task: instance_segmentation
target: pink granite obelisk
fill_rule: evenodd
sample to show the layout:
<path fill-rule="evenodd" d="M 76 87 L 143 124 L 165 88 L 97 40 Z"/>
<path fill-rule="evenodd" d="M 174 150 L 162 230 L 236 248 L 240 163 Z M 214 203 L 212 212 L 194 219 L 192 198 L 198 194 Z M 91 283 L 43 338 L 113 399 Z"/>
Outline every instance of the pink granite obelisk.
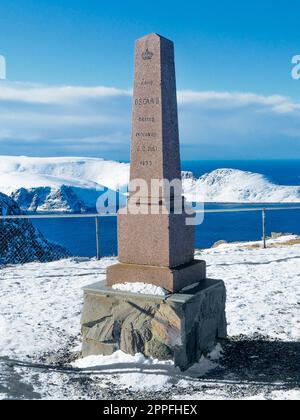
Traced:
<path fill-rule="evenodd" d="M 135 52 L 135 74 L 133 104 L 133 123 L 131 151 L 131 169 L 130 174 L 131 186 L 137 180 L 143 180 L 148 187 L 147 194 L 141 191 L 138 201 L 142 212 L 132 214 L 130 200 L 139 194 L 138 190 L 131 190 L 126 209 L 118 212 L 118 236 L 119 264 L 109 267 L 107 271 L 107 283 L 109 287 L 116 283 L 139 282 L 154 284 L 174 293 L 191 284 L 196 283 L 206 278 L 206 267 L 204 261 L 194 260 L 194 225 L 185 223 L 189 217 L 185 211 L 181 194 L 181 178 L 178 121 L 174 56 L 174 46 L 172 42 L 156 34 L 151 34 L 137 40 Z M 153 180 L 162 182 L 162 188 L 153 191 L 152 184 Z M 180 188 L 168 190 L 164 186 L 175 181 Z M 174 208 L 174 202 L 180 203 L 183 211 L 179 213 Z M 155 212 L 147 211 L 154 202 Z"/>

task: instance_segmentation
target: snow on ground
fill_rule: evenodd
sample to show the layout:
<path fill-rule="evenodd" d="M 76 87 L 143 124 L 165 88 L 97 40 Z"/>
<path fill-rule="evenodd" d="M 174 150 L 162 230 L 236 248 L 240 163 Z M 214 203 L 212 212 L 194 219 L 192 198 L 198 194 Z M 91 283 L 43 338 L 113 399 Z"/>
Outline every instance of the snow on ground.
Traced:
<path fill-rule="evenodd" d="M 300 245 L 282 248 L 252 249 L 246 249 L 250 245 L 260 244 L 254 242 L 241 245 L 235 244 L 223 244 L 216 248 L 203 251 L 201 256 L 205 259 L 208 265 L 208 272 L 210 277 L 225 280 L 229 299 L 227 303 L 228 323 L 228 331 L 230 336 L 242 334 L 249 336 L 258 333 L 276 339 L 288 341 L 300 341 Z M 268 241 L 269 245 L 281 243 L 292 240 L 296 236 L 289 236 Z"/>
<path fill-rule="evenodd" d="M 136 391 L 143 389 L 143 390 L 160 389 L 164 386 L 168 386 L 170 379 L 174 376 L 175 369 L 171 361 L 161 362 L 151 358 L 146 358 L 141 354 L 137 354 L 133 357 L 120 351 L 116 351 L 112 356 L 92 356 L 82 359 L 80 359 L 73 363 L 73 366 L 82 369 L 88 369 L 101 367 L 101 369 L 106 368 L 108 373 L 112 375 L 118 373 L 118 366 L 122 365 L 126 365 L 126 368 L 129 373 L 125 375 L 117 375 L 115 379 L 115 385 L 122 389 L 127 388 L 129 384 Z M 155 374 L 149 375 L 149 371 L 153 366 Z M 161 373 L 155 369 L 160 365 L 162 370 Z M 166 370 L 170 373 L 168 375 L 164 374 Z M 146 368 L 146 372 L 143 374 L 143 368 Z M 141 366 L 141 368 L 137 370 L 137 366 Z M 115 369 L 111 368 L 116 365 Z"/>
<path fill-rule="evenodd" d="M 83 359 L 79 359 L 71 364 L 74 367 L 93 371 L 93 368 L 101 367 L 101 370 L 106 367 L 106 371 L 112 375 L 118 373 L 120 365 L 125 365 L 128 372 L 126 375 L 116 375 L 114 382 L 120 389 L 126 389 L 129 383 L 132 390 L 137 391 L 148 391 L 150 390 L 159 392 L 163 389 L 167 389 L 174 384 L 184 388 L 188 388 L 190 382 L 185 377 L 201 377 L 218 366 L 216 362 L 221 355 L 219 344 L 214 351 L 206 357 L 202 356 L 199 362 L 185 372 L 185 376 L 181 374 L 179 369 L 175 367 L 173 361 L 161 361 L 151 358 L 147 358 L 140 354 L 133 356 L 126 354 L 121 351 L 116 352 L 110 356 L 90 356 Z"/>
<path fill-rule="evenodd" d="M 22 359 L 28 356 L 33 357 L 46 352 L 54 352 L 59 348 L 63 348 L 70 338 L 78 337 L 82 304 L 82 287 L 104 279 L 106 266 L 113 263 L 115 259 L 106 259 L 99 262 L 95 260 L 73 258 L 45 264 L 33 263 L 24 265 L 12 266 L 0 270 L 0 323 L 5 334 L 1 335 L 0 350 L 0 356 L 8 355 Z"/>
<path fill-rule="evenodd" d="M 115 258 L 106 258 L 99 261 L 79 258 L 44 264 L 34 263 L 18 266 L 8 266 L 0 270 L 0 398 L 35 398 L 54 399 L 87 398 L 136 399 L 140 398 L 163 399 L 173 398 L 188 399 L 300 399 L 300 245 L 284 246 L 282 237 L 272 242 L 278 246 L 267 249 L 250 249 L 244 244 L 227 244 L 197 253 L 197 258 L 203 258 L 207 261 L 209 278 L 224 279 L 227 289 L 227 311 L 229 339 L 216 348 L 213 353 L 183 374 L 169 362 L 158 362 L 140 355 L 132 357 L 119 352 L 111 356 L 80 360 L 78 352 L 80 341 L 80 318 L 83 296 L 81 288 L 93 282 L 104 280 L 106 267 L 115 262 Z"/>

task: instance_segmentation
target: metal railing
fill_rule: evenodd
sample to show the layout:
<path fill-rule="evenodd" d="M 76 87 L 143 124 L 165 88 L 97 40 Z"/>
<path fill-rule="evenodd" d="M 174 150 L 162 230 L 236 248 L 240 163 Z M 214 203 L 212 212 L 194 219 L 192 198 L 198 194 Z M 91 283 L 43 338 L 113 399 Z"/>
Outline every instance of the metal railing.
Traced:
<path fill-rule="evenodd" d="M 101 218 L 108 217 L 116 217 L 117 213 L 101 214 L 95 213 L 93 214 L 34 214 L 12 215 L 0 216 L 0 264 L 6 261 L 5 254 L 10 250 L 14 256 L 15 261 L 19 263 L 30 261 L 26 258 L 26 253 L 22 247 L 22 243 L 25 239 L 29 241 L 29 246 L 32 246 L 34 250 L 34 260 L 49 261 L 61 258 L 64 254 L 68 257 L 68 251 L 61 246 L 52 243 L 41 234 L 36 228 L 32 229 L 31 221 L 46 219 L 95 219 L 95 240 L 96 258 L 100 260 L 100 254 L 101 242 L 100 238 L 101 232 L 100 226 L 101 222 Z M 196 210 L 196 213 L 202 213 L 206 214 L 217 213 L 231 213 L 260 212 L 262 216 L 262 224 L 261 228 L 262 234 L 262 247 L 267 248 L 267 236 L 266 221 L 268 212 L 300 210 L 300 206 L 286 206 L 267 207 L 223 208 Z M 27 236 L 22 237 L 20 226 L 14 225 L 9 231 L 7 223 L 19 221 L 23 221 L 22 229 L 28 232 Z M 10 248 L 17 247 L 17 249 L 14 253 L 9 247 L 9 242 L 10 238 L 14 242 Z"/>

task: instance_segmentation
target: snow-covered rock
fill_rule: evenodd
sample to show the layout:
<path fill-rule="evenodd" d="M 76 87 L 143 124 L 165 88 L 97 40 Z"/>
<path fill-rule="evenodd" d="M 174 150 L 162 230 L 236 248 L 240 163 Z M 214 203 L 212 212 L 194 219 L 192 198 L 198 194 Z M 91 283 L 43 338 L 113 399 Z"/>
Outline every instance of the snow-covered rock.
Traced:
<path fill-rule="evenodd" d="M 85 212 L 88 210 L 86 203 L 79 198 L 75 193 L 72 187 L 64 186 L 64 184 L 61 188 L 55 189 L 48 187 L 42 187 L 26 189 L 22 188 L 12 193 L 11 197 L 20 207 L 22 211 L 31 212 L 44 212 L 59 211 L 80 213 Z"/>
<path fill-rule="evenodd" d="M 0 221 L 0 264 L 10 264 L 25 263 L 35 261 L 50 261 L 59 259 L 68 256 L 67 251 L 58 245 L 51 244 L 44 237 L 32 224 L 29 220 L 19 219 L 5 219 Z M 0 194 L 0 216 L 19 215 L 21 214 L 20 207 L 10 198 L 1 193 Z"/>

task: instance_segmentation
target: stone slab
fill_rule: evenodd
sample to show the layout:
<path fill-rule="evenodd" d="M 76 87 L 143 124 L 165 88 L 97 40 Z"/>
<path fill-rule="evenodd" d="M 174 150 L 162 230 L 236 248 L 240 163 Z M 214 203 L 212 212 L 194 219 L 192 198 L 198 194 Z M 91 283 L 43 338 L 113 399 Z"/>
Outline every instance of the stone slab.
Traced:
<path fill-rule="evenodd" d="M 118 264 L 108 267 L 107 272 L 107 285 L 110 286 L 121 283 L 134 283 L 139 282 L 156 285 L 157 286 L 162 287 L 171 293 L 175 293 L 186 287 L 199 282 L 206 278 L 206 265 L 205 261 L 197 260 L 193 260 L 192 262 L 175 268 L 152 266 L 129 264 Z"/>
<path fill-rule="evenodd" d="M 120 350 L 133 355 L 140 352 L 149 357 L 153 357 L 159 360 L 174 360 L 175 364 L 184 370 L 200 359 L 201 355 L 210 351 L 219 339 L 226 337 L 227 329 L 225 312 L 226 292 L 223 281 L 207 279 L 180 293 L 167 296 L 144 295 L 113 290 L 102 282 L 91 285 L 84 288 L 84 307 L 81 321 L 83 338 L 83 344 L 82 353 L 84 357 L 91 355 L 109 355 L 115 351 Z"/>

